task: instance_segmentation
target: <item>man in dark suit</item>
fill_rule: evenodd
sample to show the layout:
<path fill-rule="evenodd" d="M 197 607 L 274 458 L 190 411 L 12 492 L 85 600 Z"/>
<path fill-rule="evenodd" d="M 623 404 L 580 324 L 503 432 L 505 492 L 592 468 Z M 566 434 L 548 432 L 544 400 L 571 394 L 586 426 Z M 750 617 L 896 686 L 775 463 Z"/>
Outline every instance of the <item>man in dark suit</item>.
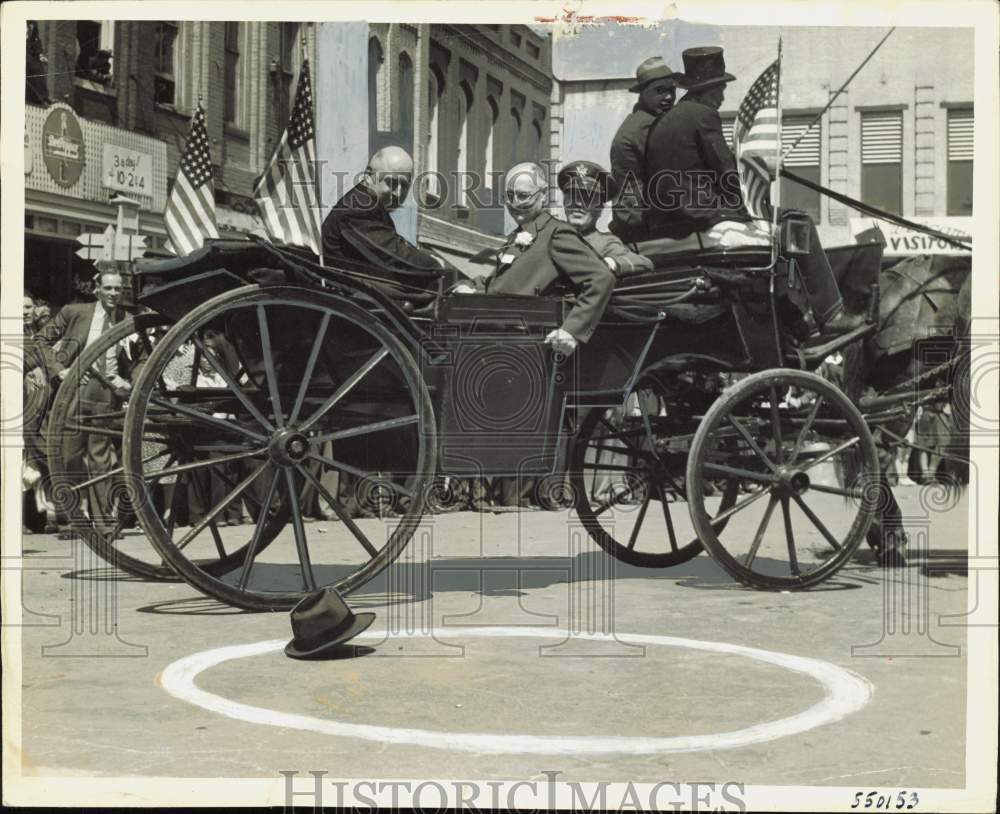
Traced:
<path fill-rule="evenodd" d="M 122 276 L 116 271 L 102 271 L 97 278 L 97 302 L 69 304 L 63 307 L 38 336 L 39 345 L 52 352 L 46 354 L 50 379 L 65 380 L 71 365 L 87 346 L 95 342 L 126 315 L 119 305 L 122 293 Z M 63 432 L 64 451 L 67 470 L 74 481 L 83 482 L 113 469 L 117 463 L 114 446 L 109 436 L 93 433 L 84 433 L 55 428 L 56 432 Z M 120 375 L 118 367 L 119 358 L 116 348 L 94 365 L 108 384 L 95 375 L 84 376 L 79 383 L 72 382 L 68 385 L 81 387 L 79 409 L 83 415 L 106 412 L 115 406 L 116 400 L 126 395 L 131 384 Z M 88 495 L 90 517 L 105 531 L 103 522 L 109 514 L 109 478 L 91 486 Z"/>
<path fill-rule="evenodd" d="M 639 96 L 632 111 L 621 124 L 613 139 L 610 151 L 611 174 L 616 192 L 609 229 L 623 240 L 635 240 L 643 235 L 646 208 L 645 195 L 645 156 L 650 128 L 657 118 L 673 107 L 676 95 L 676 80 L 679 74 L 673 73 L 660 56 L 645 59 L 638 67 L 636 73 L 636 83 L 628 89 Z"/>
<path fill-rule="evenodd" d="M 478 290 L 498 294 L 532 294 L 543 296 L 562 292 L 575 295 L 575 303 L 566 316 L 563 325 L 548 334 L 544 341 L 565 356 L 571 354 L 579 344 L 590 339 L 611 297 L 615 279 L 607 265 L 583 239 L 574 227 L 553 217 L 545 211 L 548 187 L 544 169 L 536 164 L 528 162 L 514 166 L 507 174 L 506 187 L 507 208 L 518 227 L 498 253 L 495 271 L 484 279 L 478 279 L 474 285 L 462 284 L 454 290 L 460 293 Z"/>
<path fill-rule="evenodd" d="M 647 236 L 679 239 L 696 233 L 705 247 L 739 245 L 740 235 L 755 231 L 743 200 L 735 158 L 725 139 L 718 111 L 724 98 L 725 85 L 736 78 L 725 71 L 723 50 L 718 47 L 689 48 L 683 52 L 684 70 L 677 84 L 688 91 L 678 104 L 651 127 L 647 146 L 645 171 L 649 207 Z M 811 233 L 811 253 L 798 264 L 814 317 L 824 333 L 837 334 L 859 326 L 864 316 L 846 314 L 837 283 L 813 225 Z M 737 236 L 728 244 L 725 235 L 716 239 L 723 223 Z"/>
<path fill-rule="evenodd" d="M 335 261 L 339 257 L 363 262 L 382 269 L 390 280 L 418 287 L 429 287 L 449 268 L 443 260 L 414 246 L 398 234 L 389 214 L 405 201 L 412 183 L 413 161 L 403 148 L 391 146 L 380 150 L 371 157 L 362 180 L 339 200 L 324 220 L 322 234 L 324 258 Z"/>

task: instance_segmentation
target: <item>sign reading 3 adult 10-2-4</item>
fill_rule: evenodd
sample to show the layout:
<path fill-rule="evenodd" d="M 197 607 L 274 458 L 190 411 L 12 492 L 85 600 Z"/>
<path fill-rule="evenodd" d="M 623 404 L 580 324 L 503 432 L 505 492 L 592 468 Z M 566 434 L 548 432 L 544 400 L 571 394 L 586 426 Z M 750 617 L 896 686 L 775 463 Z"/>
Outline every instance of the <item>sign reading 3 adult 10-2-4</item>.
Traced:
<path fill-rule="evenodd" d="M 85 160 L 85 147 L 82 129 L 73 110 L 66 105 L 56 105 L 51 111 L 44 121 L 42 129 L 42 150 L 44 163 L 50 175 L 57 184 L 64 187 L 71 187 L 78 181 L 83 171 Z"/>
<path fill-rule="evenodd" d="M 103 147 L 102 184 L 108 188 L 137 195 L 152 195 L 153 179 L 153 160 L 152 155 L 135 151 L 119 146 L 105 143 Z"/>

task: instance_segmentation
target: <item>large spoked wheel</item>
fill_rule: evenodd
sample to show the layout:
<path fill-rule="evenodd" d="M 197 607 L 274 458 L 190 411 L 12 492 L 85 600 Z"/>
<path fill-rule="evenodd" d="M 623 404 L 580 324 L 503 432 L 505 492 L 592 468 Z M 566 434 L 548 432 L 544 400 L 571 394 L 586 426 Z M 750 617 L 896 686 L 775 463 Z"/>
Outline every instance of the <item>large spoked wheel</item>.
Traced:
<path fill-rule="evenodd" d="M 126 418 L 124 456 L 130 480 L 146 490 L 142 438 L 163 434 L 185 440 L 181 456 L 160 472 L 188 476 L 201 485 L 203 511 L 183 528 L 171 528 L 148 504 L 148 493 L 138 495 L 139 516 L 152 543 L 177 573 L 198 590 L 228 604 L 249 609 L 289 609 L 307 592 L 329 585 L 348 593 L 374 577 L 397 557 L 418 525 L 436 461 L 434 416 L 428 392 L 410 352 L 378 319 L 340 296 L 297 286 L 249 286 L 214 297 L 181 319 L 154 348 L 136 384 Z M 255 527 L 219 528 L 229 505 L 242 498 L 258 504 L 262 518 Z M 195 386 L 163 391 L 156 384 L 180 358 L 196 371 Z M 246 556 L 224 573 L 203 567 L 198 557 L 246 545 Z M 307 525 L 304 496 L 314 496 L 324 515 L 340 522 Z M 280 533 L 264 555 L 263 546 L 276 527 Z"/>
<path fill-rule="evenodd" d="M 47 451 L 54 502 L 70 521 L 74 533 L 101 558 L 131 575 L 153 580 L 176 581 L 179 577 L 142 535 L 124 535 L 122 530 L 136 519 L 120 456 L 127 404 L 133 379 L 170 322 L 158 314 L 142 314 L 123 320 L 87 346 L 70 367 L 54 401 L 47 426 Z M 185 479 L 160 473 L 176 459 L 182 443 L 162 433 L 146 434 L 142 440 L 146 489 L 151 509 L 170 520 L 169 504 L 183 504 Z M 241 561 L 246 548 L 208 557 L 201 566 L 210 572 L 226 572 Z M 158 394 L 167 386 L 161 377 L 153 385 Z M 248 505 L 252 515 L 256 516 L 253 505 Z"/>
<path fill-rule="evenodd" d="M 877 455 L 872 436 L 860 412 L 835 385 L 812 373 L 797 371 L 765 371 L 743 379 L 720 397 L 704 417 L 692 444 L 687 469 L 689 507 L 693 524 L 710 555 L 737 580 L 752 587 L 766 589 L 799 589 L 816 585 L 836 573 L 852 556 L 871 524 L 878 501 Z M 760 484 L 760 488 L 712 520 L 702 491 L 705 478 Z M 717 524 L 723 518 L 737 518 L 725 530 Z M 845 473 L 858 473 L 845 485 Z"/>
<path fill-rule="evenodd" d="M 656 379 L 639 384 L 622 407 L 592 409 L 582 421 L 571 455 L 571 474 L 576 512 L 594 542 L 617 560 L 641 567 L 666 568 L 686 562 L 702 552 L 702 546 L 685 510 L 679 509 L 685 500 L 684 469 L 691 437 L 690 419 Z M 733 480 L 705 500 L 709 511 L 724 512 L 735 504 L 740 485 Z"/>

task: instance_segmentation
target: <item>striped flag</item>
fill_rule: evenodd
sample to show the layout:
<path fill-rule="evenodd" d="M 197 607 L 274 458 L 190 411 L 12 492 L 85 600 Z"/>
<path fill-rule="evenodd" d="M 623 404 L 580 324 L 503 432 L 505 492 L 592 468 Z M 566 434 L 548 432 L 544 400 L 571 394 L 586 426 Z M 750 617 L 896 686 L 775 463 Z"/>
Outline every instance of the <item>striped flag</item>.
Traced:
<path fill-rule="evenodd" d="M 303 60 L 290 120 L 269 164 L 254 186 L 254 195 L 268 235 L 276 242 L 309 248 L 316 254 L 320 254 L 319 239 L 320 229 L 318 200 L 315 176 L 315 134 L 308 60 Z"/>
<path fill-rule="evenodd" d="M 216 223 L 212 170 L 204 112 L 199 102 L 192 120 L 191 132 L 181 159 L 178 172 L 168 200 L 164 216 L 165 225 L 173 250 L 179 255 L 185 255 L 202 246 L 205 238 L 219 238 Z"/>
<path fill-rule="evenodd" d="M 748 209 L 752 217 L 770 220 L 773 215 L 770 198 L 770 185 L 776 175 L 779 146 L 778 107 L 778 88 L 780 59 L 770 65 L 755 81 L 740 105 L 734 127 L 734 147 L 743 195 Z"/>

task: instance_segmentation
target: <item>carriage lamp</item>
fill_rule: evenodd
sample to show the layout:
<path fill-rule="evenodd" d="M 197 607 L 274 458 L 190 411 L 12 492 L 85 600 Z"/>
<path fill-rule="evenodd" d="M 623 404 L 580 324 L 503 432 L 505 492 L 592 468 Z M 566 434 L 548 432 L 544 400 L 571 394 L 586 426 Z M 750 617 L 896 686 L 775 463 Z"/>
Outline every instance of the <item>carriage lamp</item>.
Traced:
<path fill-rule="evenodd" d="M 791 215 L 784 219 L 782 226 L 782 243 L 785 255 L 790 257 L 805 256 L 810 253 L 811 245 L 811 224 L 808 218 Z"/>

